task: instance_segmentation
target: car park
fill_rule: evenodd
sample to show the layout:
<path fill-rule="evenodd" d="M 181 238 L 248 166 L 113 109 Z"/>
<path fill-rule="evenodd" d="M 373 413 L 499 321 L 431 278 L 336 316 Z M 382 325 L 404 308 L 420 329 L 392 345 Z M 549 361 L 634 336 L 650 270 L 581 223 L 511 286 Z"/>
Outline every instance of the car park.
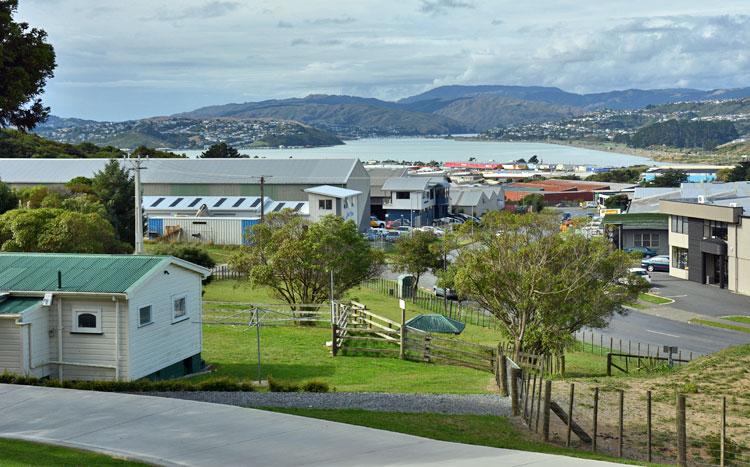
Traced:
<path fill-rule="evenodd" d="M 650 272 L 656 271 L 669 272 L 670 266 L 670 260 L 669 256 L 663 255 L 659 255 L 649 258 L 644 258 L 641 262 L 641 267 L 645 269 Z"/>

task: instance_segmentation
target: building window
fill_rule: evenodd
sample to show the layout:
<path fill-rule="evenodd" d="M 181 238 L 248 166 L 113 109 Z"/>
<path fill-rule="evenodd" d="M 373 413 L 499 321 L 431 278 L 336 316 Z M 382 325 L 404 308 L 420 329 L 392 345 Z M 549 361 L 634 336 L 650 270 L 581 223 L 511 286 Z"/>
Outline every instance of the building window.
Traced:
<path fill-rule="evenodd" d="M 671 216 L 671 231 L 676 233 L 687 234 L 688 232 L 688 218 L 684 216 Z"/>
<path fill-rule="evenodd" d="M 173 321 L 177 321 L 179 320 L 186 319 L 187 317 L 186 296 L 182 296 L 178 297 L 173 297 Z"/>
<path fill-rule="evenodd" d="M 659 234 L 653 233 L 636 233 L 634 236 L 634 246 L 638 247 L 659 248 Z"/>
<path fill-rule="evenodd" d="M 150 305 L 139 308 L 139 326 L 144 326 L 152 323 L 152 308 Z"/>
<path fill-rule="evenodd" d="M 333 209 L 332 204 L 332 200 L 329 199 L 325 200 L 321 199 L 320 201 L 319 199 L 319 209 L 322 210 L 331 210 Z"/>
<path fill-rule="evenodd" d="M 674 247 L 672 249 L 672 267 L 675 268 L 684 270 L 688 269 L 688 250 L 684 248 Z"/>
<path fill-rule="evenodd" d="M 344 198 L 343 201 L 343 208 L 346 209 L 349 207 L 348 198 Z"/>
<path fill-rule="evenodd" d="M 410 198 L 410 192 L 396 192 L 396 199 L 403 200 L 411 199 Z"/>
<path fill-rule="evenodd" d="M 101 310 L 73 310 L 73 321 L 72 332 L 77 333 L 83 333 L 100 334 L 102 333 L 101 320 Z"/>
<path fill-rule="evenodd" d="M 703 235 L 704 238 L 717 238 L 726 241 L 728 237 L 727 223 L 718 221 L 704 220 Z"/>

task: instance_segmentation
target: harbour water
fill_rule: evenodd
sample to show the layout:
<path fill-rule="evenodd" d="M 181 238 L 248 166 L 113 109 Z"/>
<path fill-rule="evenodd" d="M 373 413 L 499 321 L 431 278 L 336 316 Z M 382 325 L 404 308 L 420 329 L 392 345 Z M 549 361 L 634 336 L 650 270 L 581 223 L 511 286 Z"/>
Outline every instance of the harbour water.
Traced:
<path fill-rule="evenodd" d="M 428 162 L 467 161 L 472 157 L 481 162 L 508 162 L 523 158 L 527 160 L 535 154 L 541 162 L 613 167 L 641 164 L 654 165 L 654 161 L 643 157 L 543 143 L 460 141 L 438 138 L 414 138 L 370 138 L 348 141 L 343 145 L 330 147 L 282 149 L 240 149 L 241 153 L 254 157 L 275 158 L 341 158 L 356 157 L 365 162 L 373 160 L 417 161 Z M 197 150 L 175 150 L 175 152 L 184 153 L 191 157 L 196 157 L 203 151 Z"/>

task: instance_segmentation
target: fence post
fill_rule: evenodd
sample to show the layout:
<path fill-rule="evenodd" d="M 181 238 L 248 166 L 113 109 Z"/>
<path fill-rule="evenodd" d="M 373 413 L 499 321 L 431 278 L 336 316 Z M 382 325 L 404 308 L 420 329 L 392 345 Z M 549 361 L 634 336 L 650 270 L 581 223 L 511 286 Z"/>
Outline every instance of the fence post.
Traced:
<path fill-rule="evenodd" d="M 574 393 L 574 383 L 571 383 L 570 386 L 568 418 L 567 430 L 566 439 L 566 446 L 570 448 L 571 442 L 571 434 L 573 418 Z"/>
<path fill-rule="evenodd" d="M 507 359 L 507 357 L 505 356 L 502 342 L 498 346 L 499 359 L 498 359 L 500 383 L 501 395 L 504 397 L 508 397 L 509 393 L 508 388 Z"/>
<path fill-rule="evenodd" d="M 593 452 L 597 452 L 598 421 L 598 415 L 599 393 L 599 389 L 597 386 L 594 390 L 593 411 L 592 448 Z"/>
<path fill-rule="evenodd" d="M 624 436 L 624 390 L 619 390 L 619 425 L 618 448 L 618 456 L 623 458 Z"/>
<path fill-rule="evenodd" d="M 514 367 L 511 368 L 510 377 L 512 411 L 513 416 L 517 416 L 520 414 L 519 405 L 518 379 L 519 377 L 520 369 Z"/>
<path fill-rule="evenodd" d="M 613 351 L 613 337 L 610 337 L 610 353 L 614 352 Z"/>
<path fill-rule="evenodd" d="M 535 373 L 533 377 L 531 397 L 531 403 L 529 415 L 529 419 L 528 426 L 530 431 L 533 430 L 534 410 L 534 406 L 536 394 L 536 390 L 537 376 Z"/>
<path fill-rule="evenodd" d="M 544 401 L 543 416 L 543 437 L 544 441 L 549 441 L 550 425 L 551 396 L 552 384 L 552 380 L 547 380 L 545 383 Z"/>
<path fill-rule="evenodd" d="M 335 321 L 332 324 L 332 355 L 334 358 L 337 354 L 337 325 Z"/>
<path fill-rule="evenodd" d="M 565 375 L 565 356 L 563 353 L 560 357 L 560 373 L 561 377 L 564 377 Z"/>
<path fill-rule="evenodd" d="M 400 342 L 399 355 L 400 359 L 405 360 L 405 352 L 406 336 L 407 330 L 405 324 L 406 311 L 404 306 L 401 310 L 401 317 L 400 338 Z"/>
<path fill-rule="evenodd" d="M 612 355 L 613 354 L 609 353 L 607 355 L 607 376 L 610 377 L 612 376 L 611 366 L 612 364 Z"/>
<path fill-rule="evenodd" d="M 650 464 L 652 461 L 652 394 L 649 389 L 647 392 L 647 452 L 647 459 Z"/>
<path fill-rule="evenodd" d="M 722 399 L 721 423 L 720 446 L 720 467 L 725 467 L 726 436 L 726 395 Z"/>
<path fill-rule="evenodd" d="M 678 446 L 678 464 L 681 466 L 685 466 L 687 462 L 686 455 L 687 448 L 686 429 L 686 396 L 680 393 L 677 397 L 676 420 L 676 426 Z"/>

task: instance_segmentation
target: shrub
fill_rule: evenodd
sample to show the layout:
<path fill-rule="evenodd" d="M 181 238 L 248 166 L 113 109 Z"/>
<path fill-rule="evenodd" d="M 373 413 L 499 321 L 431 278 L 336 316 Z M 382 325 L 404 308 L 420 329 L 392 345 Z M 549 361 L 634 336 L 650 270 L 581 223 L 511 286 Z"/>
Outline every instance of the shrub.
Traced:
<path fill-rule="evenodd" d="M 711 434 L 706 437 L 705 440 L 708 446 L 708 453 L 716 466 L 720 463 L 721 447 L 721 439 L 719 434 Z M 728 437 L 725 440 L 725 461 L 731 461 L 736 459 L 741 452 L 741 447 L 737 442 Z"/>
<path fill-rule="evenodd" d="M 269 374 L 268 379 L 269 390 L 272 392 L 296 392 L 300 391 L 300 387 L 298 384 L 286 381 L 277 380 L 270 375 Z"/>
<path fill-rule="evenodd" d="M 174 392 L 213 391 L 250 392 L 255 390 L 252 384 L 234 381 L 228 378 L 209 380 L 198 382 L 186 380 L 170 380 L 158 381 L 142 380 L 126 382 L 122 381 L 85 381 L 67 380 L 62 382 L 51 379 L 42 379 L 6 373 L 0 374 L 0 383 L 49 387 L 106 392 Z M 300 390 L 297 386 L 293 391 Z"/>
<path fill-rule="evenodd" d="M 302 391 L 308 392 L 321 393 L 329 392 L 329 385 L 325 382 L 317 380 L 312 380 L 304 383 L 301 387 Z"/>

